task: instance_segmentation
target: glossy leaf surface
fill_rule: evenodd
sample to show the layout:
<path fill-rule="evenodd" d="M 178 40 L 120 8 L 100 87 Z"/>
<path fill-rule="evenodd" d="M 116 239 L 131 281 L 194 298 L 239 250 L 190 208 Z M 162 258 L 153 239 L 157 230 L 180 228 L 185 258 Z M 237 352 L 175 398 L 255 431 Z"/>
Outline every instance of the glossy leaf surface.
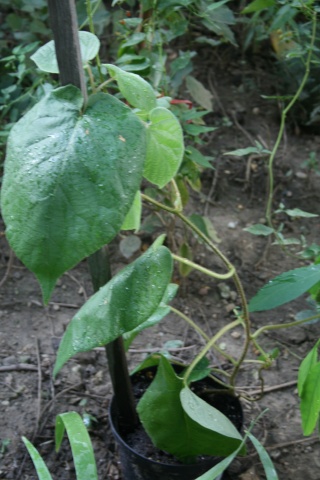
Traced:
<path fill-rule="evenodd" d="M 110 241 L 119 231 L 140 186 L 145 156 L 145 128 L 135 114 L 119 100 L 107 94 L 97 94 L 90 98 L 84 114 L 82 114 L 83 101 L 80 91 L 71 85 L 53 91 L 28 112 L 12 129 L 8 144 L 2 192 L 2 212 L 7 229 L 6 234 L 11 247 L 26 266 L 35 273 L 42 287 L 44 299 L 48 301 L 57 279 L 66 271 Z"/>
<path fill-rule="evenodd" d="M 310 266 L 298 268 L 284 273 L 276 277 L 263 287 L 259 291 L 251 300 L 249 304 L 249 309 L 251 312 L 268 310 L 284 304 L 297 298 L 301 295 L 309 290 L 315 284 L 320 281 L 320 265 L 310 265 Z"/>
<path fill-rule="evenodd" d="M 69 358 L 77 353 L 90 350 L 95 347 L 105 345 L 121 335 L 134 329 L 147 320 L 156 312 L 164 295 L 171 278 L 172 268 L 172 258 L 169 250 L 163 246 L 157 247 L 151 246 L 147 252 L 118 273 L 110 281 L 88 300 L 71 321 L 61 341 L 54 370 L 55 376 Z"/>
<path fill-rule="evenodd" d="M 61 414 L 56 417 L 55 437 L 56 445 L 56 451 L 59 450 L 65 431 L 66 430 L 71 447 L 73 456 L 73 460 L 75 467 L 77 480 L 98 480 L 97 469 L 92 444 L 87 430 L 82 419 L 78 413 L 73 411 Z"/>
<path fill-rule="evenodd" d="M 183 133 L 179 122 L 175 116 L 168 110 L 162 107 L 158 107 L 150 112 L 150 123 L 147 129 L 147 151 L 146 162 L 144 172 L 144 177 L 151 182 L 162 188 L 175 176 L 180 166 L 183 156 L 184 150 Z"/>
<path fill-rule="evenodd" d="M 200 454 L 217 455 L 227 455 L 234 451 L 240 444 L 242 440 L 240 434 L 226 417 L 198 397 L 194 400 L 192 392 L 183 386 L 183 380 L 176 375 L 172 367 L 166 359 L 162 357 L 154 380 L 139 402 L 137 409 L 142 424 L 156 446 L 178 457 L 182 461 Z M 198 411 L 199 405 L 203 411 Z M 210 417 L 207 416 L 210 411 Z M 221 433 L 223 429 L 225 433 Z"/>

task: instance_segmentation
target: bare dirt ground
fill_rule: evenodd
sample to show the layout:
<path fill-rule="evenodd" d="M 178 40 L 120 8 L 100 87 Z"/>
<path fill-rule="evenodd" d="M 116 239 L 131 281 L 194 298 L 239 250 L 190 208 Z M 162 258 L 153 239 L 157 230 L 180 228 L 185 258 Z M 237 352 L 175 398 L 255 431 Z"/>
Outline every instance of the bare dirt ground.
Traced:
<path fill-rule="evenodd" d="M 112 393 L 104 351 L 98 350 L 82 354 L 68 362 L 56 380 L 52 380 L 52 370 L 59 341 L 70 319 L 91 293 L 90 279 L 85 262 L 61 278 L 48 307 L 43 308 L 39 287 L 34 276 L 15 257 L 0 293 L 0 480 L 36 480 L 36 474 L 21 439 L 22 434 L 33 441 L 43 456 L 54 478 L 61 480 L 76 479 L 67 440 L 58 454 L 54 453 L 54 420 L 56 414 L 71 410 L 94 416 L 90 433 L 94 446 L 100 479 L 121 480 L 116 448 L 108 426 L 108 406 Z M 197 213 L 209 216 L 221 240 L 220 247 L 237 268 L 249 299 L 270 279 L 281 272 L 304 265 L 286 254 L 276 245 L 268 245 L 266 238 L 253 236 L 243 230 L 246 226 L 259 222 L 264 216 L 267 188 L 266 158 L 230 158 L 222 153 L 250 145 L 249 138 L 265 143 L 268 148 L 273 146 L 279 122 L 278 108 L 262 99 L 260 93 L 270 93 L 270 77 L 266 70 L 252 69 L 249 62 L 234 63 L 227 58 L 203 58 L 204 65 L 215 65 L 215 73 L 206 67 L 201 70 L 202 80 L 215 94 L 215 111 L 208 119 L 208 123 L 221 126 L 205 138 L 204 153 L 215 156 L 215 171 L 203 172 L 203 188 L 201 194 L 192 194 L 190 208 Z M 257 404 L 243 400 L 246 427 L 264 408 L 269 409 L 253 432 L 267 448 L 276 466 L 280 480 L 320 480 L 320 447 L 316 437 L 304 438 L 302 434 L 296 385 L 298 367 L 301 360 L 314 344 L 320 333 L 320 323 L 264 335 L 263 344 L 266 349 L 280 348 L 280 355 L 273 367 L 264 373 L 266 394 Z M 312 151 L 320 155 L 320 137 L 304 133 L 297 135 L 289 126 L 276 161 L 275 208 L 282 201 L 288 209 L 296 207 L 314 213 L 319 212 L 319 177 L 307 171 L 302 165 Z M 233 309 L 238 303 L 232 282 L 221 284 L 192 271 L 173 304 L 189 315 L 204 329 L 212 334 L 220 327 L 234 318 Z M 164 346 L 168 340 L 181 340 L 181 347 L 171 350 L 172 356 L 187 360 L 194 355 L 202 340 L 178 317 L 171 315 L 157 326 L 138 336 L 129 352 L 130 365 L 135 365 L 149 353 Z M 264 478 L 257 456 L 250 448 L 248 457 L 235 461 L 227 475 L 228 479 L 257 480 Z M 285 220 L 284 232 L 290 237 L 305 236 L 308 244 L 320 242 L 320 219 Z M 253 326 L 258 327 L 265 323 L 280 323 L 292 320 L 296 312 L 306 307 L 305 298 L 273 311 L 251 315 Z M 246 367 L 241 372 L 239 383 L 246 392 L 255 392 L 260 386 L 254 369 Z M 235 333 L 227 335 L 220 346 L 235 355 L 244 343 L 241 329 Z M 0 273 L 3 278 L 10 262 L 10 251 L 2 235 Z M 199 263 L 206 262 L 209 267 L 217 267 L 218 261 L 200 246 L 195 254 Z M 111 246 L 114 272 L 128 261 L 121 255 L 116 240 Z M 222 357 L 211 356 L 212 364 L 228 367 Z M 230 126 L 221 125 L 226 115 L 230 120 Z M 256 358 L 256 352 L 250 351 L 251 358 Z"/>

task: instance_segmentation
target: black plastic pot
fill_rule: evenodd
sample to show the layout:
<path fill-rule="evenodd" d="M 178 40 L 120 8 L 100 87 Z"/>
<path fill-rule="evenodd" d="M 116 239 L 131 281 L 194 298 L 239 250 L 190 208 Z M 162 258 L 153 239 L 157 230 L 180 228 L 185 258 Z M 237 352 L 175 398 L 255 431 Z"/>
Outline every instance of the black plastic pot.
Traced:
<path fill-rule="evenodd" d="M 192 464 L 172 463 L 168 463 L 153 460 L 145 456 L 137 451 L 124 440 L 124 435 L 120 430 L 115 399 L 113 398 L 110 405 L 109 414 L 110 425 L 118 446 L 123 477 L 123 480 L 194 480 L 221 461 L 221 458 L 213 457 L 206 457 L 197 463 Z M 205 400 L 224 413 L 235 425 L 240 430 L 242 426 L 243 418 L 242 406 L 236 397 L 226 394 L 221 393 L 213 398 L 206 398 Z M 210 389 L 214 388 L 223 390 L 220 385 L 210 378 L 192 384 L 201 389 L 202 385 L 207 384 Z M 137 373 L 138 377 L 144 376 L 151 382 L 149 373 L 151 369 L 147 369 L 145 376 L 145 370 Z M 136 381 L 133 375 L 133 383 Z M 217 478 L 223 479 L 222 475 Z M 151 371 L 155 371 L 152 366 Z"/>

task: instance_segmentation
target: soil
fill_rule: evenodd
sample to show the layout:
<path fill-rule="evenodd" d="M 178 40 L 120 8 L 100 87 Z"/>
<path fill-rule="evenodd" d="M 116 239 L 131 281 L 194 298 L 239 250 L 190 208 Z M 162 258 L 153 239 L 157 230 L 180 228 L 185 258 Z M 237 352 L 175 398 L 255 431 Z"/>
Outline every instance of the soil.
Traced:
<path fill-rule="evenodd" d="M 54 452 L 54 423 L 56 414 L 72 410 L 91 415 L 90 433 L 95 452 L 100 479 L 122 479 L 115 443 L 108 427 L 108 407 L 112 393 L 104 349 L 99 349 L 76 356 L 67 363 L 54 382 L 51 375 L 59 341 L 69 321 L 93 290 L 85 261 L 60 279 L 48 307 L 43 307 L 39 286 L 33 275 L 12 254 L 2 234 L 0 266 L 3 280 L 0 292 L 0 408 L 0 480 L 36 480 L 36 474 L 20 437 L 25 435 L 38 448 L 54 478 L 61 480 L 76 479 L 69 446 L 65 439 L 59 454 Z M 275 93 L 275 77 L 255 59 L 235 58 L 226 47 L 223 51 L 198 52 L 203 64 L 197 77 L 213 92 L 215 104 L 214 112 L 207 116 L 207 123 L 220 127 L 204 137 L 203 152 L 214 157 L 215 170 L 205 170 L 202 175 L 202 193 L 191 192 L 189 210 L 210 217 L 220 241 L 219 246 L 236 267 L 249 299 L 269 280 L 282 272 L 306 264 L 284 252 L 280 247 L 269 243 L 267 238 L 250 235 L 244 228 L 264 219 L 267 193 L 267 166 L 265 157 L 234 157 L 223 153 L 252 145 L 256 139 L 270 149 L 274 145 L 279 125 L 278 106 L 260 96 Z M 302 359 L 319 338 L 320 324 L 315 323 L 286 330 L 279 330 L 263 335 L 262 344 L 268 352 L 277 347 L 281 353 L 272 367 L 264 372 L 265 394 L 261 400 L 253 403 L 242 398 L 245 420 L 244 429 L 264 410 L 268 409 L 252 432 L 267 448 L 275 464 L 280 480 L 320 480 L 320 447 L 316 437 L 305 438 L 302 433 L 296 384 L 298 367 Z M 293 118 L 286 132 L 275 162 L 275 185 L 274 208 L 281 202 L 288 208 L 296 208 L 315 213 L 319 212 L 319 176 L 302 165 L 311 152 L 320 153 L 320 137 L 299 130 Z M 191 317 L 211 335 L 234 318 L 233 310 L 239 303 L 233 282 L 217 282 L 194 271 L 185 279 L 181 279 L 177 271 L 174 279 L 180 282 L 179 293 L 172 304 Z M 167 349 L 173 357 L 185 362 L 194 356 L 202 340 L 181 318 L 171 314 L 157 326 L 145 331 L 136 338 L 128 354 L 130 365 L 135 365 L 157 349 Z M 320 243 L 320 218 L 289 218 L 281 216 L 285 237 L 298 238 L 304 237 L 308 245 Z M 284 323 L 292 320 L 297 312 L 306 308 L 306 297 L 272 311 L 252 314 L 253 329 L 268 323 Z M 255 451 L 249 446 L 248 456 L 235 460 L 227 475 L 229 479 L 254 480 L 265 478 Z M 247 364 L 240 372 L 238 386 L 248 396 L 258 395 L 259 381 L 254 364 Z M 236 356 L 241 350 L 244 338 L 240 328 L 221 338 L 220 348 Z M 220 269 L 219 261 L 201 245 L 195 249 L 195 260 L 211 268 Z M 132 260 L 123 258 L 116 239 L 110 246 L 113 273 Z M 230 366 L 220 354 L 210 353 L 211 364 L 229 370 Z M 257 358 L 257 351 L 251 350 L 248 356 L 253 360 Z M 177 228 L 176 243 L 182 238 L 182 231 Z M 299 247 L 289 246 L 290 253 L 299 252 Z"/>

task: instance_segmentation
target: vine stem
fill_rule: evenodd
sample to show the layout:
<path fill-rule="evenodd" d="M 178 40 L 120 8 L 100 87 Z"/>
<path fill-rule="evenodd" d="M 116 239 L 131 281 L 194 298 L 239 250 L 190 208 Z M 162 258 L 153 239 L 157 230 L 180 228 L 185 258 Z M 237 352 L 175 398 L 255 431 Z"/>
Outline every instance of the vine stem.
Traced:
<path fill-rule="evenodd" d="M 242 320 L 237 320 L 237 325 L 241 323 L 244 325 L 245 335 L 245 339 L 241 354 L 239 359 L 235 366 L 230 378 L 230 384 L 234 386 L 237 374 L 246 356 L 251 340 L 251 330 L 249 310 L 243 287 L 240 279 L 234 267 L 228 259 L 210 239 L 181 212 L 174 208 L 164 205 L 161 203 L 142 193 L 141 194 L 141 198 L 159 208 L 176 216 L 202 239 L 218 257 L 222 261 L 229 271 L 227 275 L 233 272 L 230 276 L 234 282 L 241 301 L 242 311 Z M 211 276 L 220 275 L 213 272 L 211 272 Z"/>
<path fill-rule="evenodd" d="M 277 138 L 270 156 L 268 164 L 269 188 L 269 192 L 267 204 L 266 214 L 266 218 L 269 225 L 275 231 L 273 226 L 272 219 L 272 206 L 274 186 L 274 181 L 273 168 L 274 160 L 282 139 L 285 127 L 286 117 L 289 111 L 297 101 L 301 94 L 309 77 L 311 60 L 315 42 L 316 34 L 317 17 L 316 12 L 313 12 L 312 17 L 312 31 L 310 44 L 308 53 L 306 63 L 305 73 L 298 89 L 293 97 L 287 106 L 282 112 L 280 126 Z"/>
<path fill-rule="evenodd" d="M 231 329 L 236 328 L 234 327 L 238 326 L 241 322 L 240 318 L 226 325 L 217 332 L 210 340 L 207 344 L 202 350 L 195 358 L 189 366 L 186 371 L 184 375 L 184 382 L 187 386 L 187 382 L 190 375 L 192 371 L 196 366 L 199 362 L 213 346 L 216 341 L 227 332 Z"/>
<path fill-rule="evenodd" d="M 205 341 L 208 342 L 210 341 L 210 337 L 189 317 L 180 311 L 171 306 L 170 307 L 171 311 L 177 315 L 185 321 L 201 336 L 202 336 Z M 232 357 L 224 352 L 218 347 L 214 344 L 214 349 L 218 351 L 223 357 L 230 361 L 231 364 L 236 365 L 237 361 Z"/>
<path fill-rule="evenodd" d="M 266 331 L 270 331 L 275 330 L 287 328 L 298 326 L 320 318 L 320 314 L 316 314 L 316 315 L 303 319 L 292 322 L 284 323 L 286 324 L 281 324 L 267 325 L 262 327 L 255 331 L 255 333 L 251 335 L 251 339 L 256 339 L 260 334 Z"/>

